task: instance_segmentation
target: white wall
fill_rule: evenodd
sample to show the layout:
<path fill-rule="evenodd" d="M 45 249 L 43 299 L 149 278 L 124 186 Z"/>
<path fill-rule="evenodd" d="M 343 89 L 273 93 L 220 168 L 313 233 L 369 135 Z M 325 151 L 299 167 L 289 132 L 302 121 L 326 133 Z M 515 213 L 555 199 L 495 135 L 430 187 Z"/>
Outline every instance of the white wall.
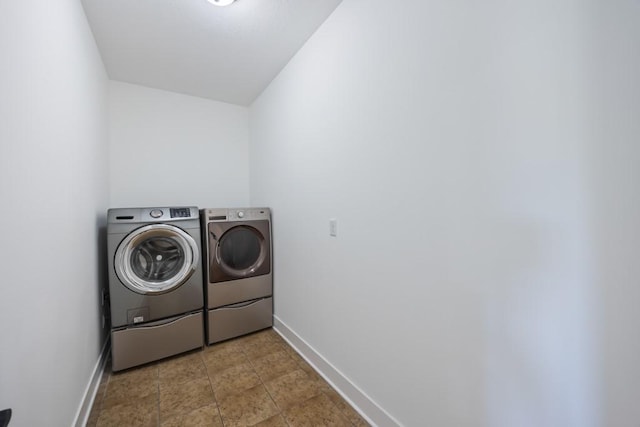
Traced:
<path fill-rule="evenodd" d="M 631 426 L 640 423 L 638 404 L 640 341 L 638 332 L 640 215 L 638 121 L 640 80 L 638 5 L 630 0 L 585 3 L 580 1 L 484 2 L 345 0 L 254 104 L 250 111 L 251 204 L 273 206 L 276 316 L 390 415 L 373 421 L 411 426 Z M 338 218 L 338 237 L 329 237 L 328 219 Z"/>
<path fill-rule="evenodd" d="M 102 271 L 104 242 L 99 230 L 104 228 L 108 196 L 107 137 L 107 77 L 79 0 L 65 0 L 56 2 L 4 1 L 0 3 L 0 155 L 0 224 L 2 230 L 0 296 L 0 409 L 13 408 L 11 427 L 30 426 L 68 426 L 73 423 L 99 356 L 106 334 L 101 329 L 99 288 L 104 285 Z"/>
<path fill-rule="evenodd" d="M 112 81 L 110 85 L 110 190 L 112 207 L 190 205 L 204 207 L 247 206 L 249 199 L 248 108 L 180 94 Z"/>

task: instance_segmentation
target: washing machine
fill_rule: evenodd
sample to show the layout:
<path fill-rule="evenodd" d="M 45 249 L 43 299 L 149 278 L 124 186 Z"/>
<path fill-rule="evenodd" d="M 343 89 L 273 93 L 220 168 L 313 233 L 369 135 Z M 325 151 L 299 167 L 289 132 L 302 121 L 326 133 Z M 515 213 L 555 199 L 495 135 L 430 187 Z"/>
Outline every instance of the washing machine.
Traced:
<path fill-rule="evenodd" d="M 112 370 L 117 371 L 157 360 L 204 346 L 204 299 L 201 248 L 201 231 L 198 207 L 154 207 L 150 208 L 118 208 L 108 210 L 107 233 L 109 285 L 111 324 Z"/>
<path fill-rule="evenodd" d="M 273 288 L 271 226 L 271 211 L 267 208 L 209 208 L 201 210 L 201 217 L 205 252 L 204 263 L 206 311 L 205 327 L 207 344 L 211 344 L 273 326 Z"/>

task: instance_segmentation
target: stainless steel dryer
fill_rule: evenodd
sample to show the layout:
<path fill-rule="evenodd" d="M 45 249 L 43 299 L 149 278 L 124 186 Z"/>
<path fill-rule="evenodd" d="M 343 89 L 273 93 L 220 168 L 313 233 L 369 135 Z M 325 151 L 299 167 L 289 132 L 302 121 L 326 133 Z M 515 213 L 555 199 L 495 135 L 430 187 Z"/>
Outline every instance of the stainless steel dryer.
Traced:
<path fill-rule="evenodd" d="M 111 316 L 111 339 L 113 372 L 163 358 L 203 346 L 204 342 L 203 310 L 204 304 L 199 211 L 197 207 L 162 207 L 158 208 L 118 208 L 109 210 L 107 228 L 109 285 Z"/>
<path fill-rule="evenodd" d="M 271 231 L 271 214 L 268 208 L 210 208 L 201 210 L 201 215 L 205 252 L 205 265 L 206 331 L 206 341 L 210 344 L 273 326 L 273 310 L 272 289 L 273 289 Z"/>

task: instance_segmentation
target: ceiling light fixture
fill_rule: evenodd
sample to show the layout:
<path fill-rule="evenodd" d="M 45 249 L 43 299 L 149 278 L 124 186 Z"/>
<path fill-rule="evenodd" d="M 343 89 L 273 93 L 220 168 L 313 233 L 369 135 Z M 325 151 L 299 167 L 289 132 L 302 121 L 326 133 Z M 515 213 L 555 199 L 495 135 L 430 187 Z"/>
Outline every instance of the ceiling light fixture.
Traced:
<path fill-rule="evenodd" d="M 227 6 L 233 3 L 236 0 L 206 0 L 210 3 L 217 6 Z"/>

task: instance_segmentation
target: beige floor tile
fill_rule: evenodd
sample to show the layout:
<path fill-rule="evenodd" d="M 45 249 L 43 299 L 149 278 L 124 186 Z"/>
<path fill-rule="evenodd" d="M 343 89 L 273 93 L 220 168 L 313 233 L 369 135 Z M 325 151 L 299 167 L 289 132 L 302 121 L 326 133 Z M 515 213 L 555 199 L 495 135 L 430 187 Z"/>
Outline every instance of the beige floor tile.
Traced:
<path fill-rule="evenodd" d="M 319 384 L 326 384 L 326 382 L 309 364 L 305 362 L 304 364 L 299 364 L 301 370 L 303 370 L 311 379 L 315 381 Z"/>
<path fill-rule="evenodd" d="M 118 381 L 128 381 L 133 382 L 148 379 L 157 379 L 158 375 L 158 369 L 157 364 L 153 363 L 145 366 L 137 367 L 122 371 L 116 372 L 112 372 L 110 375 L 109 382 Z"/>
<path fill-rule="evenodd" d="M 349 405 L 337 392 L 333 391 L 336 395 L 332 398 L 328 393 L 324 392 L 334 404 L 349 421 L 355 426 L 363 427 L 369 425 L 352 406 Z"/>
<path fill-rule="evenodd" d="M 87 422 L 85 427 L 96 427 L 100 414 L 100 410 L 98 410 L 94 408 L 92 408 L 92 409 L 88 418 L 87 417 Z"/>
<path fill-rule="evenodd" d="M 282 343 L 285 349 L 290 355 L 295 356 L 299 356 L 298 352 L 283 339 L 281 337 L 279 342 L 277 339 L 276 342 Z"/>
<path fill-rule="evenodd" d="M 320 394 L 302 403 L 296 405 L 288 409 L 284 415 L 286 420 L 290 427 L 308 427 L 312 426 L 343 427 L 351 427 L 351 423 L 329 399 L 325 394 Z"/>
<path fill-rule="evenodd" d="M 197 426 L 208 427 L 252 426 L 269 427 L 324 426 L 368 426 L 365 420 L 337 393 L 273 330 L 268 329 L 148 365 L 113 374 L 107 365 L 88 420 L 87 427 L 131 426 L 156 427 Z"/>
<path fill-rule="evenodd" d="M 206 377 L 179 384 L 161 384 L 159 388 L 160 390 L 159 402 L 160 418 L 162 422 L 178 415 L 183 415 L 191 412 L 196 409 L 210 405 L 215 405 L 215 400 L 208 377 Z"/>
<path fill-rule="evenodd" d="M 222 419 L 221 419 L 217 405 L 213 404 L 195 410 L 189 413 L 177 416 L 169 419 L 161 424 L 162 427 L 223 427 Z"/>
<path fill-rule="evenodd" d="M 111 374 L 106 389 L 102 404 L 103 409 L 122 404 L 127 404 L 138 399 L 144 398 L 151 395 L 157 398 L 158 388 L 158 371 L 157 366 L 153 365 L 118 373 Z"/>
<path fill-rule="evenodd" d="M 254 425 L 253 427 L 288 427 L 288 425 L 281 414 L 278 414 Z"/>
<path fill-rule="evenodd" d="M 371 427 L 371 426 L 365 419 L 360 416 L 359 415 L 359 419 L 355 420 L 350 419 L 354 427 Z"/>
<path fill-rule="evenodd" d="M 272 332 L 270 329 L 266 329 L 249 334 L 244 336 L 239 339 L 243 345 L 250 345 L 255 343 L 259 343 L 274 342 L 274 337 Z"/>
<path fill-rule="evenodd" d="M 268 354 L 251 362 L 255 370 L 262 380 L 264 382 L 268 381 L 298 369 L 298 365 L 289 355 L 286 351 L 281 350 L 276 352 Z"/>
<path fill-rule="evenodd" d="M 293 349 L 289 346 L 285 346 L 285 349 L 296 363 L 303 365 L 308 365 L 308 363 Z"/>
<path fill-rule="evenodd" d="M 216 357 L 218 354 L 228 352 L 241 351 L 242 345 L 238 340 L 234 339 L 207 346 L 203 349 L 202 354 L 204 360 L 206 361 L 213 357 Z"/>
<path fill-rule="evenodd" d="M 216 398 L 220 400 L 230 395 L 240 393 L 252 388 L 261 383 L 260 379 L 253 368 L 251 364 L 247 362 L 227 369 L 214 374 L 211 378 L 211 382 Z"/>
<path fill-rule="evenodd" d="M 109 379 L 109 373 L 105 371 L 102 376 L 90 413 L 87 422 L 87 427 L 94 427 L 97 423 L 98 418 L 102 409 L 104 399 L 106 394 L 107 386 Z"/>
<path fill-rule="evenodd" d="M 282 411 L 294 405 L 305 401 L 312 397 L 321 394 L 321 390 L 317 383 L 313 380 L 303 371 L 299 369 L 264 383 L 275 402 Z"/>
<path fill-rule="evenodd" d="M 243 350 L 247 357 L 251 360 L 255 360 L 272 353 L 278 352 L 284 350 L 284 348 L 282 344 L 270 341 L 265 341 L 261 342 L 254 342 L 247 345 L 243 348 Z"/>
<path fill-rule="evenodd" d="M 251 426 L 268 419 L 280 412 L 263 385 L 260 384 L 242 393 L 235 395 L 231 395 L 219 402 L 219 407 L 225 427 L 242 426 Z"/>
<path fill-rule="evenodd" d="M 200 352 L 185 355 L 180 357 L 176 357 L 163 361 L 158 364 L 158 374 L 160 384 L 177 384 L 192 381 L 196 379 L 202 378 L 207 376 L 207 372 Z"/>
<path fill-rule="evenodd" d="M 97 427 L 119 427 L 123 426 L 136 427 L 156 427 L 158 423 L 157 398 L 154 396 L 148 396 L 137 400 L 132 403 L 115 405 L 101 411 L 96 424 Z"/>
<path fill-rule="evenodd" d="M 322 391 L 353 425 L 359 427 L 370 426 L 359 413 L 345 400 L 332 388 L 328 385 L 325 387 L 321 387 Z"/>
<path fill-rule="evenodd" d="M 262 331 L 262 333 L 263 333 L 268 336 L 271 340 L 272 341 L 280 343 L 284 343 L 284 340 L 281 335 L 271 328 Z"/>
<path fill-rule="evenodd" d="M 249 361 L 243 352 L 238 347 L 228 347 L 224 349 L 214 353 L 207 354 L 205 361 L 206 368 L 210 376 L 212 376 L 220 372 L 240 364 L 248 363 Z"/>

